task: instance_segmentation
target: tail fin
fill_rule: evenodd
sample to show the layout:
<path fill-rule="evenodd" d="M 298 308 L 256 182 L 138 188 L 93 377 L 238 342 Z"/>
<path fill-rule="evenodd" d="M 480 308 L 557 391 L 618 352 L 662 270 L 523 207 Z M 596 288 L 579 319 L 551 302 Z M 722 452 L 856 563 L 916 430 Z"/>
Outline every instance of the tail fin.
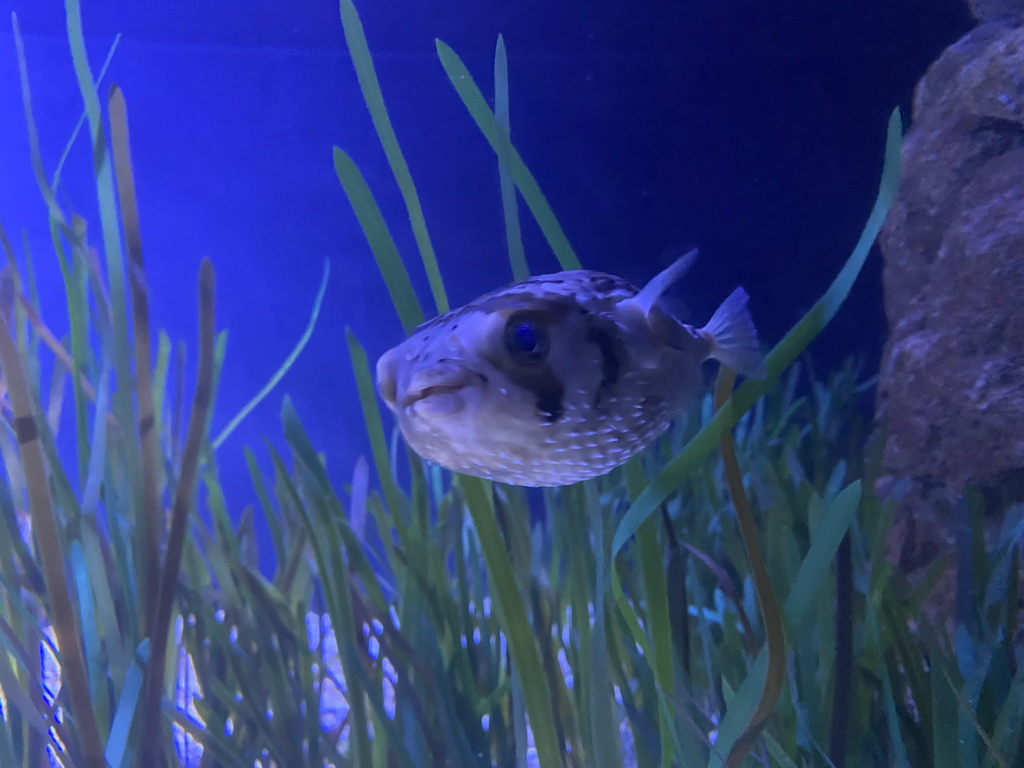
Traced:
<path fill-rule="evenodd" d="M 705 326 L 699 330 L 710 338 L 712 347 L 708 357 L 716 359 L 743 375 L 752 378 L 762 378 L 766 375 L 760 345 L 752 318 L 747 308 L 748 293 L 740 286 L 722 303 Z"/>

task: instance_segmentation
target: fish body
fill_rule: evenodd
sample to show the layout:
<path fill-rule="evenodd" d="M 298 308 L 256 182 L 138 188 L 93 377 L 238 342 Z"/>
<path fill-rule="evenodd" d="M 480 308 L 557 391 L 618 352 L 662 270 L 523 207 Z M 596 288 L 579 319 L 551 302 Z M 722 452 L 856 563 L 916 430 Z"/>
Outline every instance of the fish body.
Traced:
<path fill-rule="evenodd" d="M 410 447 L 423 458 L 458 472 L 521 486 L 561 486 L 602 475 L 621 465 L 656 439 L 705 386 L 700 363 L 709 358 L 721 359 L 745 375 L 759 375 L 761 358 L 755 330 L 746 308 L 746 293 L 737 288 L 702 329 L 679 322 L 664 307 L 659 297 L 690 265 L 697 252 L 689 252 L 640 290 L 620 277 L 591 270 L 574 270 L 533 277 L 497 290 L 423 324 L 404 341 L 384 354 L 377 362 L 378 388 Z"/>

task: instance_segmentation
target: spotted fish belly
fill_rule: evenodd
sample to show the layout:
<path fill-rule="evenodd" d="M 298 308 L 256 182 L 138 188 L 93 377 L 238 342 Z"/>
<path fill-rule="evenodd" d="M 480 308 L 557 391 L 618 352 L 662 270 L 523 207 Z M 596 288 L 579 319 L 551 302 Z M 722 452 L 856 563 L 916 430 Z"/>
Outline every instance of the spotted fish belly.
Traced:
<path fill-rule="evenodd" d="M 557 421 L 536 423 L 526 430 L 522 423 L 510 424 L 493 423 L 472 432 L 459 441 L 452 441 L 451 435 L 407 434 L 410 444 L 418 454 L 451 470 L 509 484 L 536 487 L 562 486 L 600 476 L 623 464 L 662 434 L 677 413 L 673 403 L 658 395 L 638 395 L 613 396 L 598 404 L 568 400 L 564 412 Z"/>
<path fill-rule="evenodd" d="M 598 442 L 595 436 L 584 433 L 562 445 L 542 445 L 523 458 L 514 458 L 506 452 L 507 460 L 498 455 L 499 462 L 492 462 L 488 456 L 467 457 L 463 456 L 454 457 L 461 466 L 452 466 L 453 470 L 508 484 L 532 487 L 550 487 L 567 485 L 603 475 L 623 464 L 642 450 L 667 428 L 667 424 L 651 424 L 644 430 L 626 433 L 614 443 Z"/>

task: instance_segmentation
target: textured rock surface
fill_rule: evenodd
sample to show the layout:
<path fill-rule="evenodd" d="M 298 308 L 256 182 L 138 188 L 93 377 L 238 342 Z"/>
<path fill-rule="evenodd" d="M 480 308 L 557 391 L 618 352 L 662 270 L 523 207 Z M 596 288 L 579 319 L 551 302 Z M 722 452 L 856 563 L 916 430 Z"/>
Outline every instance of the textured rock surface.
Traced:
<path fill-rule="evenodd" d="M 968 5 L 974 17 L 981 21 L 987 21 L 1009 19 L 1016 17 L 1024 17 L 1024 1 L 1020 0 L 968 0 Z"/>
<path fill-rule="evenodd" d="M 882 235 L 886 309 L 891 331 L 882 361 L 877 417 L 887 428 L 880 490 L 885 493 L 899 480 L 909 481 L 889 542 L 889 556 L 906 572 L 912 575 L 952 548 L 951 504 L 965 484 L 1020 493 L 1024 480 L 1024 25 L 1005 20 L 983 23 L 943 53 L 918 85 L 913 108 L 913 122 L 903 150 L 904 174 L 899 195 Z M 937 592 L 938 603 L 947 604 L 952 576 Z M 1012 4 L 974 2 L 979 11 Z"/>

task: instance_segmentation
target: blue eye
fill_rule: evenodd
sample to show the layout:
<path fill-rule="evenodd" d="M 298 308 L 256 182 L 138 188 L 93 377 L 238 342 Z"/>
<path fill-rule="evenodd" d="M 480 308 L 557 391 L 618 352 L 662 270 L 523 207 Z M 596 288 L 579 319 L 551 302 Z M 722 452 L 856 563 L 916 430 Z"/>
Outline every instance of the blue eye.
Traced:
<path fill-rule="evenodd" d="M 511 355 L 517 362 L 530 363 L 536 363 L 542 361 L 549 351 L 549 343 L 546 332 L 535 323 L 527 321 L 509 323 L 506 329 L 506 345 Z"/>

